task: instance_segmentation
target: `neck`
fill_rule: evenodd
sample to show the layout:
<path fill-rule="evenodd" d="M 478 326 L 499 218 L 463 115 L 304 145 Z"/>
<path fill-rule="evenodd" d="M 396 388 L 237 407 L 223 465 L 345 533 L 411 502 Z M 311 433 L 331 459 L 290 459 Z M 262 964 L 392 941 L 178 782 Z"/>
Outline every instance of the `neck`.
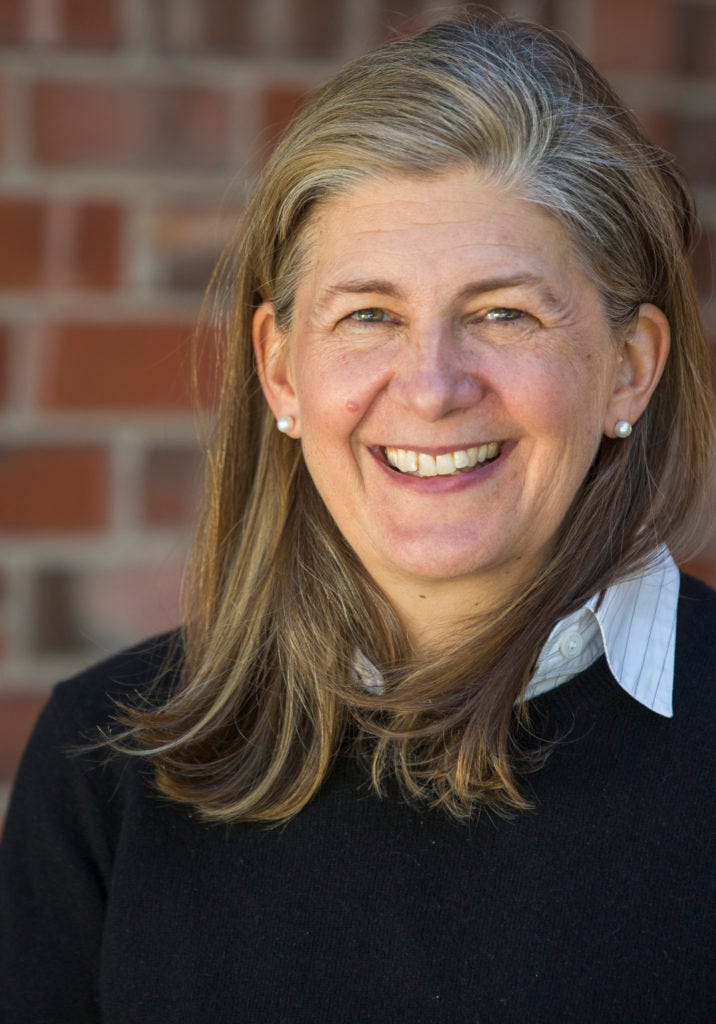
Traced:
<path fill-rule="evenodd" d="M 416 655 L 423 656 L 445 649 L 463 633 L 466 627 L 477 619 L 488 619 L 491 613 L 496 613 L 515 597 L 532 573 L 517 572 L 502 568 L 495 579 L 487 580 L 470 576 L 444 580 L 418 579 L 381 581 L 381 585 L 397 613 L 408 635 L 411 647 Z"/>

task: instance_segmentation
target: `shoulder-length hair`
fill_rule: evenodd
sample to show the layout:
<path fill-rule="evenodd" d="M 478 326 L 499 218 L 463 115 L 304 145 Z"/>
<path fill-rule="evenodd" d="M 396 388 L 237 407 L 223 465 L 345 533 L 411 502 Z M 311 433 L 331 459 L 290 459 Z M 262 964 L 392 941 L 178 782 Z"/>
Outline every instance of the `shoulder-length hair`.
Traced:
<path fill-rule="evenodd" d="M 324 782 L 339 750 L 355 743 L 368 762 L 376 789 L 391 775 L 407 795 L 466 818 L 478 807 L 524 808 L 519 775 L 539 765 L 544 750 L 524 743 L 527 706 L 520 700 L 541 647 L 554 623 L 608 585 L 645 565 L 658 546 L 667 543 L 678 558 L 687 551 L 704 491 L 712 438 L 707 354 L 688 261 L 696 223 L 691 195 L 672 158 L 649 142 L 604 79 L 582 56 L 556 35 L 532 24 L 487 17 L 470 24 L 444 23 L 384 47 L 347 65 L 297 117 L 267 163 L 237 234 L 217 272 L 219 414 L 209 450 L 204 512 L 187 585 L 181 686 L 159 705 L 124 709 L 124 735 L 109 742 L 152 760 L 156 786 L 166 797 L 193 805 L 205 820 L 282 820 L 300 811 Z M 641 302 L 660 306 L 671 324 L 672 348 L 662 380 L 628 441 L 605 438 L 560 530 L 550 561 L 507 605 L 468 624 L 450 647 L 426 663 L 414 660 L 395 612 L 339 533 L 308 475 L 299 444 L 278 433 L 259 386 L 251 342 L 251 317 L 261 302 L 274 302 L 280 326 L 288 327 L 305 257 L 307 223 L 319 204 L 374 176 L 434 176 L 459 168 L 476 168 L 489 182 L 517 189 L 560 221 L 598 287 L 616 339 L 629 327 Z M 377 692 L 358 682 L 352 665 L 358 650 L 381 670 L 384 684 Z"/>

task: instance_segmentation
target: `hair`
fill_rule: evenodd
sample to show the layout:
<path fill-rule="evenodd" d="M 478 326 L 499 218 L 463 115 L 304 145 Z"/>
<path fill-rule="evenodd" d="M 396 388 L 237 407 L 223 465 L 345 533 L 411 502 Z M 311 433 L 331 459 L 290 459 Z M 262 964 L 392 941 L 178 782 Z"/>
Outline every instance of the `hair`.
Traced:
<path fill-rule="evenodd" d="M 610 584 L 644 566 L 663 543 L 679 558 L 689 550 L 705 490 L 712 439 L 707 353 L 688 261 L 696 230 L 693 201 L 673 158 L 650 143 L 601 75 L 558 35 L 532 24 L 486 15 L 471 23 L 444 22 L 353 61 L 325 86 L 297 117 L 270 158 L 214 281 L 218 378 L 221 382 L 216 423 L 208 453 L 205 505 L 188 579 L 179 684 L 160 700 L 126 706 L 118 717 L 125 730 L 109 744 L 152 761 L 155 785 L 165 797 L 192 805 L 205 821 L 284 820 L 300 811 L 324 783 L 340 750 L 360 751 L 378 792 L 392 778 L 407 797 L 465 818 L 484 805 L 506 812 L 528 807 L 519 780 L 543 762 L 546 744 L 533 742 L 523 694 L 541 647 L 555 622 Z M 369 179 L 400 175 L 432 177 L 468 167 L 492 183 L 515 189 L 559 220 L 600 292 L 615 338 L 629 327 L 641 302 L 657 304 L 671 324 L 672 347 L 663 377 L 628 441 L 604 439 L 557 537 L 550 560 L 506 605 L 468 624 L 449 648 L 424 661 L 414 657 L 395 611 L 340 534 L 310 479 L 299 444 L 278 433 L 259 385 L 251 341 L 251 317 L 261 302 L 273 301 L 280 327 L 290 326 L 296 288 L 305 265 L 308 223 L 319 205 Z M 379 668 L 385 681 L 380 693 L 357 681 L 353 665 L 358 650 Z"/>

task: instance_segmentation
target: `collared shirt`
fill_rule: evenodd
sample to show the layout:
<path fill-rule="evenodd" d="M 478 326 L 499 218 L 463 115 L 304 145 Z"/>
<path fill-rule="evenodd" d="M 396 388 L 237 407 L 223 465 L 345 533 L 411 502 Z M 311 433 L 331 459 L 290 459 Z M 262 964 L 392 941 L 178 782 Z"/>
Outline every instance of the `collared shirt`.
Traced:
<path fill-rule="evenodd" d="M 678 569 L 667 549 L 662 546 L 644 570 L 607 588 L 602 599 L 597 593 L 581 608 L 558 622 L 551 632 L 538 658 L 534 673 L 524 694 L 527 700 L 554 689 L 586 669 L 604 653 L 612 675 L 623 689 L 643 705 L 666 717 L 672 717 L 676 620 L 680 578 Z M 381 690 L 383 682 L 380 671 L 358 651 L 354 661 L 355 674 L 368 689 Z"/>
<path fill-rule="evenodd" d="M 676 618 L 680 579 L 679 571 L 667 549 L 662 547 L 644 570 L 607 588 L 601 603 L 597 593 L 582 608 L 556 623 L 542 650 L 525 694 L 527 700 L 556 687 L 583 671 L 604 653 L 612 675 L 623 689 L 643 705 L 666 717 L 673 717 L 672 700 L 674 673 Z"/>

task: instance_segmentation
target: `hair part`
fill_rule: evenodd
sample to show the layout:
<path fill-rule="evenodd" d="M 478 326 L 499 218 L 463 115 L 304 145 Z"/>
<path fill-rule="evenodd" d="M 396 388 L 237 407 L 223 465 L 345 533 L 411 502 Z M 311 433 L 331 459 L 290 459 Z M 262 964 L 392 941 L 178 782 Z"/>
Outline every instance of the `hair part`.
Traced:
<path fill-rule="evenodd" d="M 690 193 L 672 158 L 645 139 L 634 119 L 591 65 L 555 34 L 531 24 L 485 16 L 473 24 L 443 23 L 362 57 L 343 69 L 298 116 L 267 163 L 234 244 L 228 250 L 214 282 L 232 310 L 217 332 L 220 396 L 216 429 L 210 446 L 204 513 L 188 582 L 181 682 L 176 692 L 158 704 L 125 708 L 120 718 L 127 731 L 110 741 L 117 749 L 152 759 L 157 788 L 171 799 L 191 804 L 205 820 L 282 820 L 298 812 L 316 793 L 348 741 L 366 757 L 376 789 L 393 776 L 407 795 L 466 818 L 478 807 L 525 808 L 519 777 L 541 765 L 546 748 L 530 737 L 527 706 L 519 703 L 542 645 L 555 622 L 611 583 L 645 565 L 662 543 L 682 557 L 687 553 L 705 488 L 713 436 L 709 399 L 707 354 L 688 262 L 696 221 Z M 370 178 L 439 175 L 458 168 L 477 169 L 489 182 L 519 191 L 559 220 L 599 290 L 615 336 L 628 329 L 641 302 L 661 307 L 672 327 L 672 349 L 663 378 L 628 443 L 605 439 L 563 525 L 549 564 L 503 608 L 466 624 L 450 648 L 427 664 L 414 659 L 396 613 L 340 534 L 311 481 L 298 445 L 276 432 L 258 381 L 251 344 L 251 319 L 258 304 L 273 301 L 281 328 L 290 326 L 296 288 L 310 256 L 310 221 L 319 206 Z M 358 649 L 384 673 L 384 692 L 370 692 L 356 680 L 352 665 Z"/>

